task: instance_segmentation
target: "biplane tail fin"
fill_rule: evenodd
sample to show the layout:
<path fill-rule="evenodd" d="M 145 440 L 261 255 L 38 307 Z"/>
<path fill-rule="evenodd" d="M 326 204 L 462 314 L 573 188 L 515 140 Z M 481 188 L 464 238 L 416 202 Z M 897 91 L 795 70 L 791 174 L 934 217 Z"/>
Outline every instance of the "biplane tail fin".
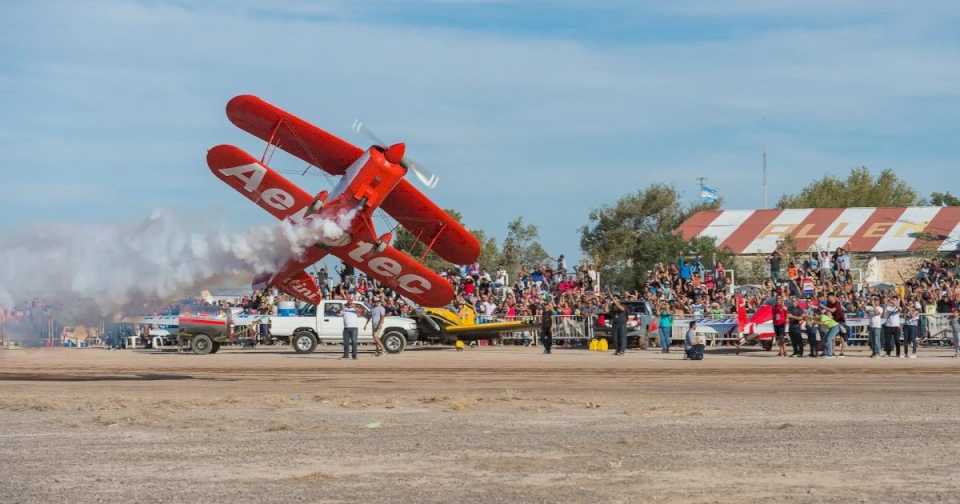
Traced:
<path fill-rule="evenodd" d="M 317 262 L 327 255 L 327 249 L 320 247 L 311 247 L 301 257 L 288 260 L 278 272 L 272 274 L 268 273 L 255 277 L 253 288 L 257 290 L 273 287 L 301 301 L 311 304 L 318 304 L 323 298 L 322 292 L 316 281 L 305 269 Z"/>
<path fill-rule="evenodd" d="M 323 297 L 322 292 L 313 277 L 303 269 L 298 272 L 285 277 L 281 280 L 275 283 L 276 287 L 283 292 L 301 301 L 315 305 L 319 304 Z"/>

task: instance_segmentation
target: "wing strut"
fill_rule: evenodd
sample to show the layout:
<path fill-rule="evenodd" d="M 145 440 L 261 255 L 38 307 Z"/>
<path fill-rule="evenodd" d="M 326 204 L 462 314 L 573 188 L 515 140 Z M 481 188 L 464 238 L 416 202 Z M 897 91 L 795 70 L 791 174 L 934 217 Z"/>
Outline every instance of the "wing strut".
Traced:
<path fill-rule="evenodd" d="M 426 257 L 429 252 L 430 252 L 442 233 L 448 224 L 444 222 L 425 250 L 423 254 L 420 259 L 422 262 Z"/>
<path fill-rule="evenodd" d="M 261 164 L 267 164 L 279 145 L 274 143 L 280 130 L 285 124 L 285 118 L 281 117 L 271 131 L 267 144 L 261 157 Z M 290 133 L 292 137 L 308 155 L 311 159 L 308 163 L 302 175 L 305 175 L 309 170 L 309 166 L 315 166 L 319 168 L 321 166 L 316 155 L 310 147 L 300 136 L 292 125 L 287 125 L 286 128 Z"/>
<path fill-rule="evenodd" d="M 268 157 L 268 153 L 270 153 L 270 158 L 272 158 L 272 154 L 276 149 L 276 145 L 274 145 L 274 140 L 278 131 L 283 123 L 283 118 L 280 118 L 276 125 L 273 129 L 265 147 L 263 154 L 261 158 L 261 164 L 267 164 L 269 160 Z M 271 152 L 271 147 L 273 148 Z"/>

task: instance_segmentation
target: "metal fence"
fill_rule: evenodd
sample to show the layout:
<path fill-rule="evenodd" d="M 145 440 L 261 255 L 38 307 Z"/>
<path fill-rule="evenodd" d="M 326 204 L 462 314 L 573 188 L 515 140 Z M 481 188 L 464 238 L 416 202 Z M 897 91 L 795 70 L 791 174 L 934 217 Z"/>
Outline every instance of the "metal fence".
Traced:
<path fill-rule="evenodd" d="M 709 347 L 716 347 L 735 344 L 741 338 L 736 325 L 736 314 L 715 314 L 705 318 L 677 318 L 672 321 L 671 342 L 684 342 L 690 321 L 698 320 L 696 332 L 704 337 Z M 590 340 L 596 337 L 597 318 L 593 316 L 553 315 L 553 341 L 559 345 L 586 346 Z M 919 344 L 929 346 L 949 346 L 957 344 L 953 330 L 951 315 L 947 314 L 921 315 L 918 337 Z M 506 342 L 533 344 L 538 344 L 540 332 L 540 316 L 535 316 L 497 318 L 491 317 L 478 317 L 479 323 L 519 320 L 533 323 L 534 327 L 501 335 L 500 340 Z M 846 320 L 845 324 L 849 332 L 847 342 L 853 345 L 867 345 L 869 341 L 869 318 L 850 316 Z M 657 346 L 659 338 L 659 330 L 650 331 L 646 325 L 650 317 L 643 317 L 643 323 L 635 327 L 628 327 L 628 331 L 634 336 L 647 339 L 653 346 Z"/>
<path fill-rule="evenodd" d="M 553 315 L 553 340 L 556 344 L 565 345 L 587 345 L 589 341 L 595 337 L 595 328 L 596 318 L 588 316 L 562 315 Z M 533 324 L 533 327 L 522 330 L 501 334 L 499 339 L 505 342 L 538 344 L 540 334 L 541 316 L 524 316 L 522 317 L 505 317 L 501 318 L 485 317 L 478 317 L 478 324 L 507 321 L 523 321 Z"/>

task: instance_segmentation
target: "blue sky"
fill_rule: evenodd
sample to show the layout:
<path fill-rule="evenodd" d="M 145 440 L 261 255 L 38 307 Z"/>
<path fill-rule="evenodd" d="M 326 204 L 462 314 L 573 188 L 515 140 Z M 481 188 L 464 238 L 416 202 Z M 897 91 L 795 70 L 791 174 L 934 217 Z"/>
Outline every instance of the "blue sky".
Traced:
<path fill-rule="evenodd" d="M 172 208 L 209 226 L 240 230 L 269 221 L 269 216 L 225 187 L 207 171 L 203 158 L 208 147 L 229 142 L 258 153 L 263 145 L 227 122 L 222 108 L 233 94 L 254 93 L 352 141 L 361 142 L 348 128 L 359 117 L 389 140 L 405 140 L 413 157 L 443 177 L 431 195 L 440 205 L 461 210 L 467 223 L 502 238 L 507 220 L 519 215 L 538 225 L 548 251 L 578 257 L 579 233 L 589 211 L 654 182 L 672 183 L 690 200 L 697 196 L 696 178 L 703 175 L 733 209 L 758 207 L 761 150 L 768 150 L 770 202 L 827 173 L 842 175 L 857 165 L 896 170 L 924 194 L 937 190 L 960 191 L 954 174 L 960 166 L 957 119 L 960 114 L 960 5 L 953 1 L 897 2 L 854 0 L 606 1 L 517 2 L 472 0 L 398 1 L 116 1 L 0 2 L 0 151 L 4 154 L 1 228 L 26 227 L 42 222 L 126 222 L 142 219 L 154 208 Z M 330 184 L 322 176 L 291 177 L 314 192 Z M 273 165 L 284 170 L 302 169 L 302 162 L 278 154 Z"/>

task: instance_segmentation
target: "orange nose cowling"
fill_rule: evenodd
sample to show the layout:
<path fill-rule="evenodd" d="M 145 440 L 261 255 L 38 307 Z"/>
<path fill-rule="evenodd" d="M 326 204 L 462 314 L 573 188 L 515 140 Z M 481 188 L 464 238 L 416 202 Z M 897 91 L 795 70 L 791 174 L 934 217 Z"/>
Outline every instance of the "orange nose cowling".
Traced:
<path fill-rule="evenodd" d="M 384 156 L 388 161 L 395 164 L 399 164 L 403 158 L 405 154 L 405 143 L 398 143 L 391 146 L 385 151 Z"/>

